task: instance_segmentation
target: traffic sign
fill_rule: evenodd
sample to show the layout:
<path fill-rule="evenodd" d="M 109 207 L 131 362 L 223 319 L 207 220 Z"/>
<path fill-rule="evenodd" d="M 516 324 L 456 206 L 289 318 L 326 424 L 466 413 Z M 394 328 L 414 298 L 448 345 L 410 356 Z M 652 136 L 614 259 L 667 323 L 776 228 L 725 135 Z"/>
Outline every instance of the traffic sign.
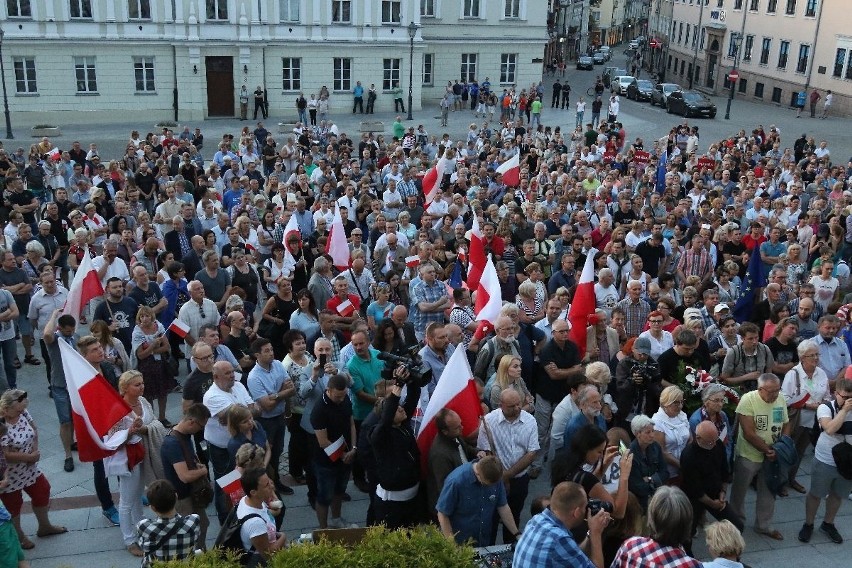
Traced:
<path fill-rule="evenodd" d="M 728 80 L 731 82 L 735 83 L 738 81 L 739 77 L 739 72 L 735 69 L 731 70 L 728 75 Z"/>
<path fill-rule="evenodd" d="M 655 39 L 651 39 L 649 43 L 649 47 L 652 49 L 654 49 L 658 47 L 659 46 L 659 42 Z"/>

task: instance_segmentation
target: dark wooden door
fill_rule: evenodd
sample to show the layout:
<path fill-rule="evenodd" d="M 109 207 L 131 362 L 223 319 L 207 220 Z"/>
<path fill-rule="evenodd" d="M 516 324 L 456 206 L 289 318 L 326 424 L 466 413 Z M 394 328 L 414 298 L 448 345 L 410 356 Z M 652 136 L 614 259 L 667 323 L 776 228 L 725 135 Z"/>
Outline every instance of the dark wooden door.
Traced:
<path fill-rule="evenodd" d="M 208 107 L 208 116 L 234 116 L 235 110 L 234 98 L 233 57 L 227 56 L 218 56 L 214 57 L 206 57 L 206 72 Z"/>

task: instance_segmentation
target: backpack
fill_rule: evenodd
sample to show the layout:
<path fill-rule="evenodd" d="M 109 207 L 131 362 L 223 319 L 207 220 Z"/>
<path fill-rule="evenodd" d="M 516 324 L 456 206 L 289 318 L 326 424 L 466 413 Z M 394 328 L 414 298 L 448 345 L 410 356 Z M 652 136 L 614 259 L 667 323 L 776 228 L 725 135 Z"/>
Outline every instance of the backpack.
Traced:
<path fill-rule="evenodd" d="M 821 425 L 820 425 L 818 416 L 815 413 L 814 419 L 814 423 L 811 428 L 810 440 L 812 445 L 816 446 L 818 440 L 820 435 L 823 431 Z M 831 419 L 833 419 L 835 415 L 836 411 L 835 406 L 833 402 L 826 403 L 822 403 L 829 407 L 831 412 Z"/>
<path fill-rule="evenodd" d="M 234 505 L 228 514 L 215 540 L 214 547 L 218 548 L 224 551 L 229 550 L 236 553 L 242 565 L 245 565 L 253 555 L 244 549 L 240 533 L 241 529 L 245 522 L 253 518 L 262 518 L 259 514 L 253 513 L 249 514 L 242 518 L 237 518 L 237 511 L 238 507 Z"/>

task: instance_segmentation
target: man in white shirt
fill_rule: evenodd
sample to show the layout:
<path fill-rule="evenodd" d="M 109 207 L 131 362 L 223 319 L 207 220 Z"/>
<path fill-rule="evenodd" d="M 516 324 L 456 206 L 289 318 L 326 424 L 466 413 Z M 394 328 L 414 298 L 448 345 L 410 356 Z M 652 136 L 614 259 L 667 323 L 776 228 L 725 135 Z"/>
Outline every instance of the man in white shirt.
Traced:
<path fill-rule="evenodd" d="M 614 279 L 611 268 L 602 268 L 599 273 L 599 281 L 595 284 L 594 288 L 596 299 L 596 307 L 605 311 L 609 316 L 620 299 L 618 291 L 614 284 Z"/>
<path fill-rule="evenodd" d="M 129 270 L 125 261 L 117 256 L 118 243 L 111 239 L 104 242 L 103 254 L 94 258 L 92 262 L 103 287 L 106 289 L 106 282 L 111 278 L 115 277 L 120 278 L 123 282 L 127 282 L 130 278 Z"/>
<path fill-rule="evenodd" d="M 239 502 L 237 506 L 237 519 L 245 519 L 240 529 L 241 544 L 253 563 L 256 558 L 260 563 L 250 565 L 264 565 L 269 556 L 285 547 L 286 543 L 286 534 L 277 531 L 270 517 L 279 515 L 281 510 L 268 507 L 267 503 L 279 502 L 272 481 L 263 469 L 249 469 L 242 474 L 240 482 L 245 495 Z"/>

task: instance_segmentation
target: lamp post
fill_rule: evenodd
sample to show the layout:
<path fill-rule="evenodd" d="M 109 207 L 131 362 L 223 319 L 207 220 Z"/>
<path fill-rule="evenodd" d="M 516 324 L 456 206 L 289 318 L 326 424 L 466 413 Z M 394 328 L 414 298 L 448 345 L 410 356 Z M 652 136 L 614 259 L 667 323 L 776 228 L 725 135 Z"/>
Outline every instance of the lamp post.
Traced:
<path fill-rule="evenodd" d="M 10 114 L 8 102 L 8 98 L 5 80 L 5 68 L 2 53 L 2 46 L 5 33 L 1 27 L 0 29 L 0 80 L 2 80 L 2 85 L 6 133 L 6 138 L 10 140 L 14 138 L 11 126 Z"/>
<path fill-rule="evenodd" d="M 740 46 L 743 36 L 740 32 L 732 32 L 732 40 L 734 41 L 735 57 L 734 64 L 732 72 L 736 72 L 738 68 L 740 57 Z M 725 119 L 730 120 L 730 111 L 735 92 L 736 79 L 738 79 L 738 73 L 737 71 L 735 80 L 731 80 L 731 73 L 729 73 L 729 79 L 728 79 L 730 90 L 726 108 Z"/>
<path fill-rule="evenodd" d="M 414 40 L 417 33 L 418 27 L 413 21 L 408 25 L 407 29 L 410 40 L 409 74 L 408 103 L 408 109 L 407 120 L 413 120 L 412 114 L 413 94 L 413 56 Z"/>

